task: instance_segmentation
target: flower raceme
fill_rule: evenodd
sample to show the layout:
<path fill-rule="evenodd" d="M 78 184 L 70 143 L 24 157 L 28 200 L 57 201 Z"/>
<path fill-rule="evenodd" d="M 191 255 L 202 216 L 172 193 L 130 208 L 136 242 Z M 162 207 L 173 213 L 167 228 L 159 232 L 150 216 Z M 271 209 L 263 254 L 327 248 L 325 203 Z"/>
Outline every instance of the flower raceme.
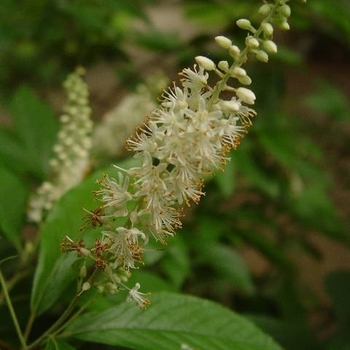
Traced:
<path fill-rule="evenodd" d="M 250 119 L 256 112 L 243 104 L 254 101 L 254 94 L 246 88 L 238 88 L 229 101 L 219 98 L 213 99 L 214 89 L 208 85 L 209 74 L 202 65 L 203 58 L 199 57 L 193 69 L 187 68 L 181 74 L 181 87 L 175 85 L 164 93 L 160 107 L 151 112 L 144 124 L 138 128 L 135 135 L 127 141 L 127 149 L 134 152 L 140 166 L 127 169 L 118 168 L 118 178 L 112 178 L 106 175 L 99 182 L 101 188 L 94 193 L 102 203 L 96 212 L 87 212 L 95 222 L 103 227 L 103 242 L 107 243 L 109 256 L 108 261 L 113 268 L 122 267 L 127 270 L 134 268 L 142 261 L 142 248 L 151 236 L 164 244 L 167 237 L 174 235 L 176 230 L 181 227 L 181 219 L 183 206 L 198 203 L 203 193 L 203 178 L 216 169 L 222 170 L 228 159 L 227 154 L 232 148 L 236 148 L 251 124 Z M 120 218 L 126 218 L 120 227 Z"/>
<path fill-rule="evenodd" d="M 89 167 L 89 153 L 92 145 L 91 136 L 93 125 L 91 118 L 91 108 L 89 107 L 88 88 L 86 83 L 83 79 L 85 72 L 83 68 L 79 67 L 75 72 L 69 75 L 64 83 L 64 87 L 67 95 L 67 101 L 63 109 L 63 113 L 60 117 L 60 122 L 61 126 L 57 142 L 53 149 L 54 156 L 50 160 L 50 179 L 42 183 L 31 198 L 29 203 L 28 216 L 29 220 L 38 224 L 42 223 L 46 215 L 60 197 L 71 188 L 78 184 L 84 177 Z"/>
<path fill-rule="evenodd" d="M 175 84 L 164 93 L 159 106 L 150 113 L 143 125 L 137 128 L 135 135 L 126 141 L 127 150 L 134 152 L 140 165 L 126 170 L 116 166 L 118 170 L 117 178 L 112 178 L 106 175 L 98 181 L 101 187 L 95 194 L 102 204 L 93 212 L 86 211 L 93 227 L 103 226 L 101 242 L 105 250 L 97 256 L 98 265 L 115 270 L 121 267 L 125 271 L 135 268 L 142 262 L 143 247 L 151 237 L 163 243 L 181 227 L 182 209 L 193 202 L 198 203 L 203 194 L 204 177 L 216 170 L 222 170 L 228 160 L 227 153 L 237 147 L 250 126 L 252 117 L 257 113 L 249 106 L 255 103 L 255 94 L 244 86 L 251 84 L 251 79 L 242 67 L 250 53 L 263 62 L 267 62 L 268 54 L 277 52 L 277 46 L 272 40 L 273 28 L 270 22 L 274 19 L 287 30 L 287 18 L 289 14 L 286 1 L 276 1 L 274 5 L 265 3 L 260 10 L 264 18 L 259 28 L 254 28 L 248 20 L 239 20 L 236 25 L 250 32 L 246 40 L 246 46 L 242 51 L 227 38 L 221 35 L 215 38 L 218 45 L 227 50 L 233 61 L 231 65 L 226 61 L 221 61 L 217 65 L 207 57 L 197 56 L 195 66 L 182 70 L 179 86 Z M 146 298 L 141 299 L 137 284 L 134 289 L 129 289 L 129 297 L 144 307 L 148 302 Z M 209 84 L 209 76 L 211 81 L 216 80 L 214 84 Z"/>

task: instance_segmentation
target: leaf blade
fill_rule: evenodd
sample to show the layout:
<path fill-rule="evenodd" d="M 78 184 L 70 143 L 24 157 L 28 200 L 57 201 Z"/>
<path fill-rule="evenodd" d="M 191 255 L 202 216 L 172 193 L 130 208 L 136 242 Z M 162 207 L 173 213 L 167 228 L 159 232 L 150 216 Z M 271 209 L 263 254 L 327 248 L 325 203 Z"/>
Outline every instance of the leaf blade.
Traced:
<path fill-rule="evenodd" d="M 39 175 L 45 174 L 47 165 L 58 127 L 58 122 L 54 117 L 53 113 L 49 106 L 40 100 L 30 88 L 26 86 L 21 86 L 16 92 L 10 106 L 10 112 L 14 122 L 14 126 L 21 142 L 23 146 L 23 150 L 29 160 L 30 158 L 31 170 L 34 174 Z"/>
<path fill-rule="evenodd" d="M 0 229 L 11 243 L 15 246 L 17 250 L 20 250 L 21 242 L 21 231 L 22 221 L 25 210 L 26 203 L 29 191 L 20 179 L 11 172 L 4 168 L 0 168 L 1 177 L 0 186 L 0 197 L 6 200 L 0 201 Z"/>
<path fill-rule="evenodd" d="M 65 335 L 83 340 L 113 345 L 125 346 L 140 350 L 162 349 L 167 350 L 179 350 L 183 344 L 203 350 L 227 350 L 231 349 L 240 350 L 282 350 L 279 346 L 268 336 L 242 317 L 219 305 L 199 298 L 168 293 L 159 293 L 152 296 L 152 305 L 145 311 L 140 310 L 129 304 L 125 303 L 100 313 L 92 313 L 86 314 L 75 320 L 68 328 Z"/>

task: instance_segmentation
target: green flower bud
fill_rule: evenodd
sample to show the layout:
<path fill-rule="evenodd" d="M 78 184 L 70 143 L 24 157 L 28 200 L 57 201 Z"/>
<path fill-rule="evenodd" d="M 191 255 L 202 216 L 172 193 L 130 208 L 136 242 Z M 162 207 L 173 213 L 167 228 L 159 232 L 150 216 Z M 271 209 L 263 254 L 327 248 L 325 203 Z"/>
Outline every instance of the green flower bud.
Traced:
<path fill-rule="evenodd" d="M 281 28 L 279 29 L 285 30 L 289 30 L 290 28 L 290 26 L 288 22 L 286 21 L 282 21 L 284 22 L 280 23 L 279 27 Z"/>
<path fill-rule="evenodd" d="M 235 45 L 231 45 L 231 47 L 229 49 L 229 53 L 231 57 L 236 58 L 237 58 L 240 53 L 240 51 L 239 47 Z"/>
<path fill-rule="evenodd" d="M 250 30 L 254 29 L 252 25 L 251 26 L 251 22 L 247 19 L 240 19 L 236 21 L 237 26 L 241 28 L 242 29 L 252 31 Z"/>
<path fill-rule="evenodd" d="M 273 6 L 274 5 L 269 4 L 266 4 L 262 5 L 259 9 L 259 14 L 263 16 L 267 16 L 270 13 Z"/>
<path fill-rule="evenodd" d="M 87 275 L 87 268 L 85 264 L 80 268 L 79 275 L 80 278 L 85 278 Z"/>
<path fill-rule="evenodd" d="M 218 68 L 225 72 L 227 72 L 229 69 L 229 65 L 227 61 L 220 61 L 218 64 Z"/>
<path fill-rule="evenodd" d="M 242 68 L 240 67 L 236 67 L 231 71 L 231 75 L 232 77 L 241 78 L 247 75 L 246 71 Z"/>
<path fill-rule="evenodd" d="M 239 82 L 244 85 L 250 85 L 252 83 L 252 79 L 247 75 L 239 78 L 238 77 Z"/>
<path fill-rule="evenodd" d="M 268 54 L 264 51 L 262 50 L 258 50 L 256 54 L 256 58 L 260 61 L 265 63 L 268 62 L 269 56 L 268 58 Z"/>
<path fill-rule="evenodd" d="M 266 22 L 264 22 L 263 24 L 262 22 L 262 26 L 261 24 L 265 37 L 271 37 L 273 34 L 273 27 L 270 23 Z"/>
<path fill-rule="evenodd" d="M 248 36 L 245 41 L 247 47 L 251 49 L 255 49 L 259 47 L 259 42 L 256 38 L 252 36 Z"/>
<path fill-rule="evenodd" d="M 279 9 L 279 13 L 286 18 L 289 18 L 291 14 L 291 9 L 289 5 L 286 4 L 282 5 Z"/>
<path fill-rule="evenodd" d="M 271 40 L 266 40 L 263 42 L 263 46 L 266 51 L 270 53 L 277 53 L 277 45 Z"/>

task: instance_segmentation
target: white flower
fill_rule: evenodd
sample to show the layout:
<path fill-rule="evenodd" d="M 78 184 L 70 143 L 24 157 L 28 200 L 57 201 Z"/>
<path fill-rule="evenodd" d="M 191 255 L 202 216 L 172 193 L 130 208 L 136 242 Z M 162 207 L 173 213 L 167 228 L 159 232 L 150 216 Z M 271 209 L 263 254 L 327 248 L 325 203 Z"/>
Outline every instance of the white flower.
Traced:
<path fill-rule="evenodd" d="M 114 215 L 116 217 L 121 216 L 125 216 L 128 214 L 127 203 L 129 201 L 133 198 L 132 194 L 128 191 L 129 185 L 129 177 L 127 176 L 124 177 L 120 171 L 118 174 L 118 180 L 111 178 L 106 174 L 105 174 L 103 179 L 97 182 L 103 187 L 101 189 L 94 192 L 95 194 L 99 196 L 101 201 L 105 203 L 104 206 L 105 207 L 113 208 L 115 210 Z"/>
<path fill-rule="evenodd" d="M 79 183 L 84 176 L 89 166 L 89 155 L 91 147 L 91 135 L 93 124 L 90 119 L 91 111 L 89 106 L 87 85 L 81 77 L 83 71 L 79 70 L 69 75 L 64 83 L 64 87 L 68 98 L 66 104 L 63 109 L 63 113 L 60 119 L 61 127 L 58 133 L 58 142 L 53 146 L 54 157 L 49 161 L 51 177 L 40 186 L 30 200 L 29 204 L 28 219 L 39 224 L 44 218 L 47 211 L 51 209 L 53 205 L 65 192 Z"/>
<path fill-rule="evenodd" d="M 135 262 L 142 263 L 141 253 L 142 253 L 139 242 L 139 239 L 143 240 L 144 242 L 147 241 L 146 235 L 141 231 L 139 229 L 135 228 L 128 229 L 124 227 L 117 227 L 116 232 L 108 231 L 103 231 L 104 238 L 104 242 L 109 243 L 109 252 L 113 254 L 115 258 L 115 261 L 113 265 L 114 268 L 121 266 L 127 270 L 131 268 L 136 268 Z"/>
<path fill-rule="evenodd" d="M 139 292 L 140 286 L 139 282 L 138 284 L 137 282 L 133 288 L 129 290 L 129 293 L 127 298 L 126 301 L 129 302 L 135 301 L 141 309 L 145 309 L 150 303 L 150 301 L 146 298 L 149 294 L 150 293 L 144 294 L 146 293 Z"/>

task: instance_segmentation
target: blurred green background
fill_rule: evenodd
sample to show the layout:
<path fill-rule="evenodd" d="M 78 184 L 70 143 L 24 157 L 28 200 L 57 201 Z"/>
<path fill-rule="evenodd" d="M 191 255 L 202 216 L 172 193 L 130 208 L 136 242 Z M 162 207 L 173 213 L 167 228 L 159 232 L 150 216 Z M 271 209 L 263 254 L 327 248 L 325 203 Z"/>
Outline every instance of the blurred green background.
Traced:
<path fill-rule="evenodd" d="M 215 300 L 249 317 L 284 346 L 286 350 L 350 349 L 350 236 L 350 121 L 349 117 L 350 69 L 350 1 L 309 0 L 308 4 L 292 1 L 291 32 L 276 31 L 275 38 L 280 51 L 266 64 L 251 61 L 246 67 L 253 80 L 252 88 L 257 97 L 256 109 L 258 115 L 250 132 L 234 152 L 225 172 L 207 182 L 205 196 L 199 206 L 189 208 L 183 228 L 165 250 L 149 256 L 146 271 L 140 271 L 134 276 L 149 290 L 169 288 Z M 102 116 L 147 77 L 161 70 L 171 79 L 177 79 L 176 72 L 193 64 L 193 56 L 206 55 L 216 60 L 224 59 L 226 54 L 214 44 L 213 36 L 226 35 L 242 46 L 245 34 L 235 26 L 235 20 L 242 17 L 250 18 L 253 24 L 260 22 L 257 9 L 261 2 L 257 0 L 177 0 L 172 1 L 140 0 L 34 0 L 28 1 L 2 0 L 0 6 L 0 171 L 16 175 L 27 194 L 47 176 L 48 151 L 55 140 L 57 125 L 51 125 L 45 131 L 42 124 L 32 137 L 43 141 L 46 155 L 30 152 L 16 126 L 16 113 L 27 113 L 36 126 L 35 118 L 56 115 L 62 102 L 61 82 L 78 64 L 87 68 L 87 80 L 90 85 L 94 119 L 98 123 Z M 12 247 L 4 239 L 0 249 L 1 256 L 7 256 Z M 18 219 L 18 227 L 26 234 L 28 229 L 23 216 Z M 8 329 L 2 324 L 0 332 L 4 334 Z M 26 195 L 21 201 L 25 210 Z"/>

